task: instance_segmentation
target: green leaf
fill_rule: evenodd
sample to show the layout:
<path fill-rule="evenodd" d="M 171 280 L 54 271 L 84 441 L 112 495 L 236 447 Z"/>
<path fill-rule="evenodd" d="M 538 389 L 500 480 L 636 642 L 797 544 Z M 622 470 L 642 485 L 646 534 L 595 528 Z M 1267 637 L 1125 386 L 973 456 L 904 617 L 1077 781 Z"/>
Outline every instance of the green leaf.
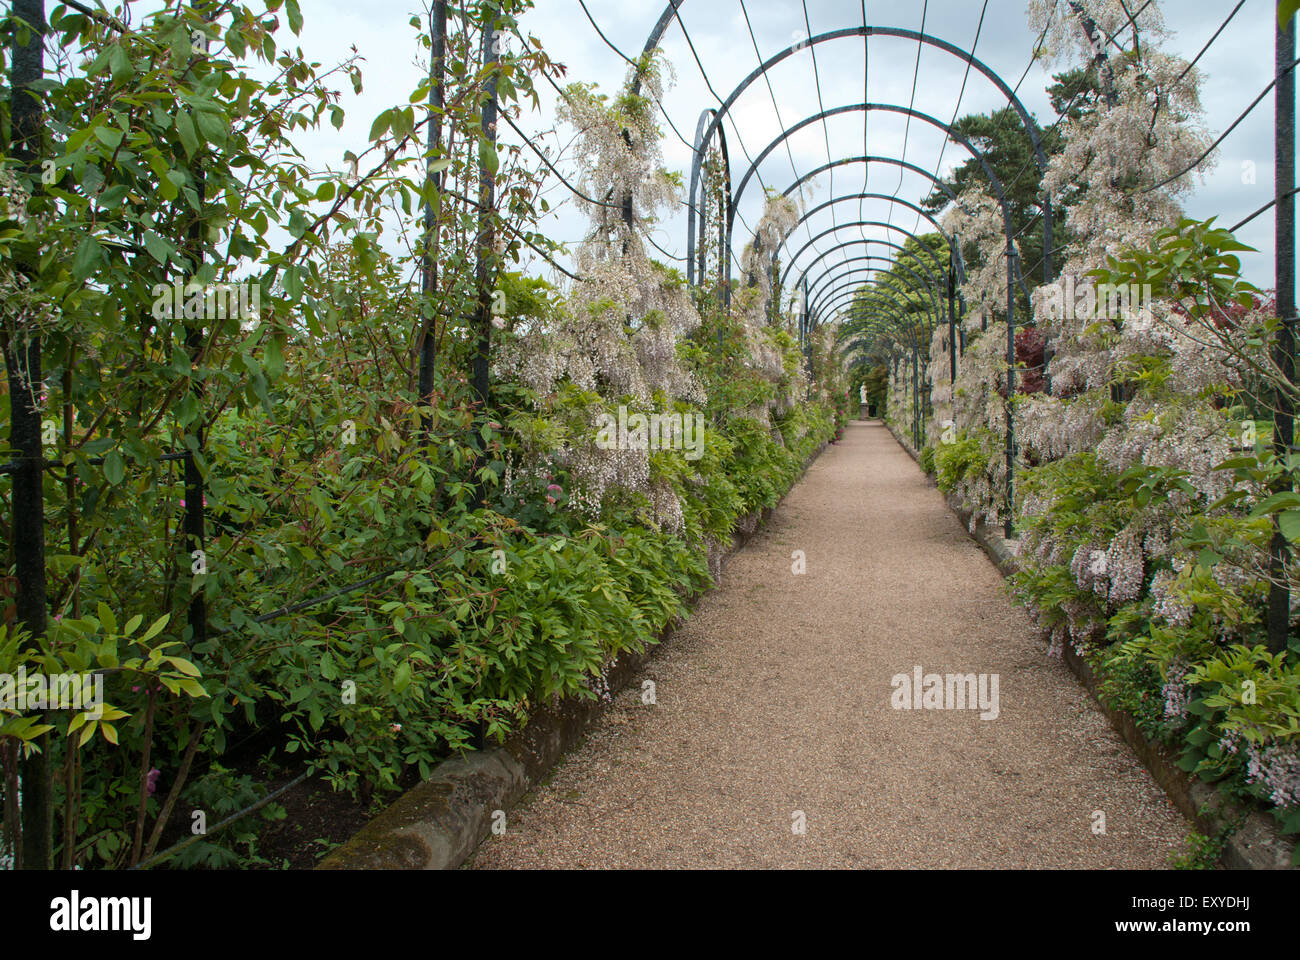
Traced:
<path fill-rule="evenodd" d="M 124 46 L 122 41 L 113 45 L 109 57 L 112 78 L 114 82 L 123 81 L 134 75 L 135 69 Z"/>
<path fill-rule="evenodd" d="M 292 32 L 296 35 L 300 34 L 304 21 L 297 0 L 286 0 L 285 8 L 290 28 Z"/>
<path fill-rule="evenodd" d="M 1288 540 L 1295 541 L 1300 540 L 1300 509 L 1289 509 L 1279 514 L 1277 519 L 1280 531 Z"/>
<path fill-rule="evenodd" d="M 81 241 L 74 255 L 72 268 L 74 277 L 79 281 L 83 281 L 95 272 L 96 268 L 107 263 L 107 258 L 105 252 L 98 242 L 92 237 L 87 236 Z"/>
<path fill-rule="evenodd" d="M 168 202 L 174 201 L 179 195 L 179 187 L 176 181 L 170 175 L 171 171 L 169 171 L 160 178 L 158 190 L 160 198 Z"/>
<path fill-rule="evenodd" d="M 489 140 L 484 139 L 480 141 L 480 165 L 491 175 L 496 175 L 499 170 L 500 164 L 500 160 L 496 150 Z"/>
<path fill-rule="evenodd" d="M 284 372 L 284 363 L 281 346 L 277 339 L 272 335 L 267 344 L 262 358 L 266 375 L 269 380 L 274 381 L 280 378 Z"/>
<path fill-rule="evenodd" d="M 165 265 L 172 249 L 171 244 L 151 230 L 145 232 L 144 242 L 147 251 L 160 265 Z"/>
<path fill-rule="evenodd" d="M 164 629 L 170 618 L 170 613 L 161 616 L 138 638 L 137 642 L 142 644 L 148 641 L 157 635 Z"/>
<path fill-rule="evenodd" d="M 111 148 L 116 149 L 123 140 L 123 135 L 122 131 L 114 127 L 108 126 L 96 126 L 93 132 L 95 138 L 105 145 Z"/>
<path fill-rule="evenodd" d="M 198 150 L 200 145 L 193 117 L 188 111 L 183 110 L 177 113 L 174 123 L 175 128 L 187 155 L 192 157 Z"/>
<path fill-rule="evenodd" d="M 1277 7 L 1278 24 L 1280 28 L 1285 28 L 1291 19 L 1300 8 L 1300 0 L 1279 0 Z"/>
<path fill-rule="evenodd" d="M 119 451 L 113 450 L 106 455 L 104 465 L 104 476 L 110 485 L 117 486 L 122 482 L 125 476 L 125 462 Z"/>
<path fill-rule="evenodd" d="M 392 111 L 386 110 L 377 116 L 372 126 L 369 136 L 369 140 L 373 142 L 379 141 L 388 130 L 392 122 Z"/>

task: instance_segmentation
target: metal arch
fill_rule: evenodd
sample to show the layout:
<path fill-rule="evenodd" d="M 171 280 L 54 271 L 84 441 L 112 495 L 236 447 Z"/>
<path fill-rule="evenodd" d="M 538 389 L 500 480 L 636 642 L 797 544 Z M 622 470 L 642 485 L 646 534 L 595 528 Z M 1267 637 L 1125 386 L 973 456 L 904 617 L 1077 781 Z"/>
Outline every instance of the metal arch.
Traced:
<path fill-rule="evenodd" d="M 1015 250 L 1013 230 L 1007 200 L 999 178 L 989 165 L 984 155 L 965 138 L 957 135 L 935 118 L 916 110 L 893 105 L 864 103 L 823 111 L 815 117 L 807 118 L 781 134 L 760 155 L 747 173 L 736 194 L 740 196 L 759 163 L 792 132 L 827 116 L 859 110 L 866 112 L 876 109 L 908 115 L 947 131 L 950 138 L 962 146 L 979 161 L 996 192 L 1005 231 L 1007 268 L 1006 336 L 1007 400 L 1008 410 L 1005 446 L 1006 480 L 1004 533 L 1009 539 L 1012 534 L 1012 506 L 1014 502 L 1015 444 L 1014 418 L 1010 409 L 1016 381 L 1015 356 L 1015 286 L 1018 279 L 1027 294 Z M 1044 261 L 1049 256 L 1046 231 L 1044 237 Z"/>
<path fill-rule="evenodd" d="M 880 239 L 858 239 L 853 243 L 866 245 L 873 243 L 897 250 L 905 254 L 925 271 L 928 282 L 902 260 L 889 261 L 885 258 L 878 258 L 904 269 L 916 282 L 907 287 L 916 293 L 922 304 L 923 312 L 929 316 L 930 322 L 925 324 L 927 331 L 931 332 L 943 321 L 944 313 L 939 279 L 923 259 L 912 256 L 910 251 L 899 245 Z M 815 304 L 810 297 L 808 310 L 818 316 L 832 304 L 836 303 L 834 296 L 839 292 L 847 289 L 841 281 L 844 275 L 840 274 L 831 282 L 840 284 L 818 294 Z M 853 285 L 855 292 L 864 285 L 859 282 Z M 928 310 L 924 306 L 926 293 L 930 302 Z M 949 326 L 953 322 L 950 315 Z M 827 276 L 834 276 L 828 271 Z"/>
<path fill-rule="evenodd" d="M 879 156 L 866 155 L 831 161 L 796 179 L 781 195 L 787 197 L 805 183 L 824 172 L 839 166 L 857 163 L 869 164 L 874 162 L 896 166 L 919 174 L 928 179 L 955 204 L 961 205 L 958 197 L 947 184 L 928 170 L 901 159 Z M 960 246 L 955 237 L 949 237 L 935 219 L 909 202 L 890 196 L 890 200 L 905 205 L 927 217 L 949 242 L 951 254 L 962 284 L 967 281 Z M 787 234 L 773 252 L 772 261 L 774 265 L 780 250 L 800 224 L 811 215 L 811 211 Z M 963 316 L 965 312 L 964 295 L 959 298 Z M 778 286 L 783 286 L 788 269 L 778 281 Z M 865 194 L 869 197 L 873 196 L 884 197 L 884 195 Z M 950 290 L 950 300 L 954 294 Z M 845 198 L 836 198 L 835 202 Z"/>
<path fill-rule="evenodd" d="M 819 261 L 832 252 L 860 245 L 866 247 L 874 243 L 899 252 L 924 269 L 929 282 L 937 289 L 942 289 L 941 280 L 945 272 L 942 263 L 936 259 L 928 261 L 924 258 L 918 257 L 905 247 L 880 238 L 856 238 L 837 246 L 827 253 L 818 258 Z M 830 266 L 809 288 L 824 283 L 829 277 L 833 283 L 840 275 L 833 272 L 851 260 L 844 260 Z M 887 262 L 909 269 L 902 259 L 895 258 Z M 937 269 L 929 269 L 932 262 Z"/>
<path fill-rule="evenodd" d="M 900 344 L 907 344 L 910 339 L 912 344 L 919 345 L 919 341 L 907 330 L 907 326 L 898 313 L 883 309 L 889 302 L 878 299 L 867 298 L 861 301 L 838 308 L 850 314 L 845 325 L 864 322 L 869 325 L 861 330 L 860 342 L 868 336 L 875 338 L 867 341 L 872 347 L 881 338 Z"/>
<path fill-rule="evenodd" d="M 954 264 L 964 283 L 965 281 L 965 269 L 962 264 L 961 247 L 940 229 L 940 234 L 949 239 L 949 256 L 956 252 L 957 260 L 950 260 L 948 272 L 948 337 L 956 344 L 958 333 L 957 326 L 966 315 L 966 299 L 959 291 L 953 275 Z M 815 266 L 830 255 L 847 247 L 857 246 L 861 243 L 880 242 L 884 241 L 870 241 L 866 238 L 854 238 L 832 247 L 807 266 L 802 276 L 806 276 Z M 957 382 L 957 354 L 953 353 L 949 358 L 949 374 L 953 382 Z M 923 249 L 928 251 L 936 265 L 943 273 L 943 265 L 938 255 L 911 233 Z M 924 263 L 923 259 L 904 250 L 919 263 Z M 844 261 L 831 268 L 840 267 Z"/>
<path fill-rule="evenodd" d="M 950 326 L 960 316 L 964 316 L 965 312 L 964 298 L 958 293 L 950 271 L 948 295 L 950 318 Z M 826 251 L 815 261 L 809 265 L 809 269 L 818 261 L 844 249 L 873 242 L 884 242 L 875 239 L 853 238 L 836 245 Z M 835 264 L 832 269 L 857 260 L 873 258 L 849 258 Z M 917 262 L 922 262 L 918 257 Z"/>
<path fill-rule="evenodd" d="M 937 256 L 927 257 L 917 256 L 903 245 L 897 244 L 886 238 L 866 238 L 858 237 L 840 244 L 832 249 L 836 251 L 859 245 L 865 246 L 876 244 L 895 250 L 925 269 L 929 281 L 938 287 L 940 278 L 946 272 L 944 263 Z M 809 285 L 809 290 L 831 278 L 836 277 L 835 271 L 847 261 L 840 261 L 828 266 L 818 279 Z M 829 255 L 829 251 L 818 258 L 817 263 Z M 806 270 L 801 276 L 801 280 L 809 274 Z M 901 260 L 895 258 L 892 262 L 902 264 Z"/>
<path fill-rule="evenodd" d="M 1043 149 L 1043 136 L 1032 116 L 1015 93 L 997 73 L 972 53 L 936 36 L 898 27 L 863 25 L 828 31 L 789 47 L 764 61 L 735 88 L 717 111 L 705 136 L 712 138 L 712 127 L 722 125 L 722 119 L 750 86 L 780 62 L 805 49 L 840 39 L 879 36 L 927 44 L 964 61 L 985 76 L 1006 99 L 1019 117 L 1034 149 L 1034 158 L 1041 173 L 1047 173 L 1048 166 L 1047 153 Z M 646 41 L 645 54 L 655 50 L 680 6 L 683 0 L 671 0 Z M 1043 201 L 1044 232 L 1052 235 L 1052 199 L 1045 193 Z M 1053 270 L 1049 263 L 1044 263 L 1044 276 L 1049 281 Z M 640 76 L 634 84 L 633 92 L 640 90 Z M 948 125 L 943 125 L 946 133 L 953 134 Z M 697 154 L 694 161 L 702 160 Z"/>
<path fill-rule="evenodd" d="M 939 222 L 934 216 L 917 205 L 903 199 L 883 194 L 869 192 L 852 195 L 842 195 L 829 200 L 806 212 L 794 226 L 787 232 L 786 237 L 778 247 L 778 251 L 795 231 L 817 213 L 838 203 L 856 200 L 882 200 L 906 207 L 925 219 L 934 227 L 936 232 L 946 240 L 952 252 L 956 253 L 953 263 L 958 271 L 961 282 L 965 282 L 964 266 L 961 261 L 960 252 L 956 239 L 945 231 Z M 773 254 L 774 261 L 777 254 Z"/>
<path fill-rule="evenodd" d="M 901 295 L 909 293 L 916 295 L 922 311 L 930 316 L 933 322 L 926 325 L 928 330 L 932 330 L 935 324 L 942 320 L 943 311 L 932 274 L 928 282 L 920 274 L 908 267 L 903 267 L 907 274 L 897 291 Z M 815 303 L 810 302 L 809 311 L 812 315 L 819 318 L 828 313 L 839 296 L 845 292 L 856 291 L 866 285 L 866 281 L 845 281 L 845 275 L 841 274 L 833 280 L 831 286 L 818 294 Z"/>
<path fill-rule="evenodd" d="M 871 243 L 897 251 L 926 272 L 927 282 L 936 290 L 943 290 L 944 271 L 940 264 L 934 264 L 940 268 L 933 272 L 926 260 L 912 255 L 906 247 L 881 239 L 871 238 L 848 243 L 836 250 L 859 245 L 870 248 Z M 842 273 L 836 272 L 847 263 L 854 263 L 851 258 L 832 265 L 808 287 L 810 300 L 819 300 L 823 293 L 818 293 L 814 298 L 810 291 L 820 284 L 839 284 Z M 910 273 L 916 272 L 901 258 L 878 258 L 899 267 Z"/>
<path fill-rule="evenodd" d="M 946 195 L 950 201 L 960 205 L 959 198 L 946 183 L 927 170 L 900 159 L 880 156 L 865 155 L 832 161 L 817 168 L 796 180 L 782 195 L 788 196 L 808 181 L 822 173 L 840 166 L 857 163 L 869 164 L 873 162 L 894 165 L 920 174 L 928 179 Z M 964 262 L 961 256 L 960 245 L 956 243 L 956 238 L 950 238 L 950 242 L 955 245 L 955 261 L 960 271 L 962 282 L 965 282 Z M 784 242 L 777 247 L 784 246 Z"/>
<path fill-rule="evenodd" d="M 656 49 L 667 29 L 677 15 L 677 10 L 685 0 L 671 0 L 649 35 L 642 52 L 642 60 Z M 641 85 L 641 77 L 639 69 L 634 75 L 632 86 L 632 94 L 639 95 Z"/>
<path fill-rule="evenodd" d="M 858 227 L 878 227 L 893 231 L 920 242 L 920 237 L 904 228 L 883 221 L 865 220 L 857 220 L 835 225 L 816 235 L 801 247 L 799 251 L 792 256 L 781 276 L 780 281 L 783 287 L 787 278 L 801 256 L 819 240 L 847 228 Z M 813 266 L 827 255 L 823 254 L 798 273 L 801 278 L 807 276 Z M 870 242 L 869 238 L 858 238 L 858 242 Z M 932 258 L 936 264 L 940 262 L 936 254 Z M 922 244 L 923 249 L 930 249 Z"/>
<path fill-rule="evenodd" d="M 915 292 L 915 288 L 887 291 L 879 289 L 868 289 L 864 295 L 861 283 L 853 288 L 846 288 L 837 292 L 830 301 L 822 305 L 823 310 L 828 316 L 838 312 L 848 310 L 859 296 L 863 296 L 865 301 L 884 299 L 890 294 L 902 295 L 908 292 Z M 933 326 L 925 322 L 926 316 L 932 316 L 921 299 L 921 321 L 917 322 L 907 318 L 917 316 L 909 311 L 905 312 L 892 301 L 888 301 L 898 310 L 895 318 L 899 323 L 910 328 L 918 326 L 924 331 L 929 332 L 933 330 Z"/>
<path fill-rule="evenodd" d="M 871 307 L 873 311 L 880 310 L 887 315 L 882 319 L 879 313 L 864 314 L 863 317 L 875 325 L 875 329 L 867 331 L 878 337 L 883 333 L 896 342 L 902 343 L 902 333 L 908 327 L 902 314 L 896 310 L 894 304 L 880 295 L 872 293 L 860 301 L 866 306 Z M 852 311 L 852 303 L 838 309 Z M 911 338 L 914 344 L 918 343 L 913 335 Z"/>
<path fill-rule="evenodd" d="M 697 228 L 702 242 L 702 234 L 706 225 L 706 213 L 702 204 L 696 205 L 697 192 L 702 195 L 703 189 L 700 182 L 703 158 L 707 152 L 708 143 L 703 140 L 705 127 L 710 117 L 716 115 L 716 110 L 707 107 L 701 114 L 697 123 L 694 147 L 695 155 L 701 162 L 692 164 L 692 178 L 688 198 L 687 283 L 694 285 L 696 268 L 695 261 Z M 730 163 L 725 128 L 720 126 L 716 129 L 722 158 L 726 206 L 729 211 L 732 204 L 732 183 Z M 719 230 L 720 260 L 726 260 L 729 267 L 731 221 L 720 217 Z M 705 256 L 701 249 L 699 271 L 703 280 Z"/>
<path fill-rule="evenodd" d="M 838 305 L 834 308 L 838 311 L 846 311 L 850 313 L 849 323 L 853 322 L 852 312 L 857 303 L 876 309 L 882 307 L 889 307 L 888 313 L 891 321 L 898 325 L 892 328 L 886 327 L 885 332 L 901 333 L 906 331 L 913 344 L 919 347 L 920 343 L 916 338 L 912 327 L 915 325 L 907 323 L 907 316 L 897 309 L 897 305 L 879 290 L 871 290 L 860 300 L 851 300 L 848 304 Z M 867 313 L 866 319 L 873 320 L 873 315 Z M 875 333 L 879 334 L 882 330 L 876 329 Z"/>
<path fill-rule="evenodd" d="M 966 138 L 954 133 L 940 120 L 913 108 L 881 103 L 858 103 L 830 109 L 809 117 L 786 129 L 759 153 L 736 189 L 728 219 L 728 230 L 733 226 L 738 201 L 762 161 L 794 132 L 829 117 L 852 112 L 869 112 L 873 110 L 903 114 L 947 131 L 950 138 L 964 148 L 979 162 L 995 191 L 1004 222 L 1007 244 L 1008 270 L 1008 323 L 1014 328 L 1014 284 L 1017 280 L 1027 297 L 1028 292 L 1018 266 L 1018 258 L 1014 254 L 1014 238 L 1008 203 L 1000 180 L 981 151 Z M 1044 258 L 1050 253 L 1045 232 L 1044 245 Z"/>
<path fill-rule="evenodd" d="M 860 268 L 840 276 L 835 284 L 820 293 L 815 312 L 816 317 L 829 316 L 841 297 L 846 293 L 856 294 L 866 287 L 875 288 L 869 280 L 848 280 L 849 276 L 869 272 L 874 268 Z M 901 297 L 915 296 L 921 312 L 929 316 L 933 322 L 924 324 L 928 333 L 932 333 L 937 326 L 937 320 L 942 317 L 942 311 L 931 286 L 921 287 L 905 281 L 900 287 L 887 288 Z M 921 282 L 919 273 L 915 278 L 917 282 Z"/>
<path fill-rule="evenodd" d="M 930 300 L 936 314 L 941 315 L 942 311 L 936 292 L 939 288 L 938 277 L 923 261 L 917 259 L 916 264 L 925 270 L 925 281 L 931 292 Z M 808 311 L 816 315 L 824 300 L 826 290 L 821 291 L 814 298 L 809 287 Z M 890 262 L 906 271 L 920 282 L 923 282 L 921 275 L 908 265 L 896 259 L 891 261 L 883 257 L 878 259 Z M 831 288 L 835 289 L 844 275 L 831 273 L 829 270 L 816 282 L 821 283 L 825 278 L 830 277 Z M 906 249 L 900 245 L 887 241 L 875 239 L 861 242 L 865 243 L 875 243 L 905 253 Z"/>
<path fill-rule="evenodd" d="M 989 79 L 1007 99 L 1022 121 L 1033 145 L 1035 160 L 1041 173 L 1047 171 L 1047 159 L 1042 146 L 1041 131 L 1013 90 L 1007 86 L 1000 76 L 972 54 L 955 45 L 924 33 L 898 28 L 864 25 L 827 32 L 790 47 L 768 59 L 742 81 L 718 109 L 705 136 L 712 137 L 712 128 L 720 125 L 723 118 L 749 86 L 774 66 L 798 52 L 825 42 L 843 38 L 882 36 L 907 40 L 930 45 L 962 59 Z M 1053 270 L 1051 261 L 1053 222 L 1050 195 L 1045 192 L 1040 207 L 1044 221 L 1045 244 L 1044 279 L 1050 281 Z M 646 52 L 655 49 L 682 0 L 673 0 L 647 41 Z M 955 138 L 950 124 L 935 123 L 951 137 Z M 703 162 L 697 153 L 694 162 Z"/>
<path fill-rule="evenodd" d="M 919 31 L 865 25 L 828 32 L 786 49 L 761 64 L 728 97 L 710 123 L 710 128 L 718 126 L 742 93 L 760 76 L 799 50 L 841 38 L 884 36 L 915 41 L 919 44 L 928 44 L 962 59 L 990 80 L 1004 95 L 1020 117 L 1031 139 L 1040 171 L 1046 172 L 1046 160 L 1037 126 L 1016 95 L 997 74 L 970 52 Z M 1006 201 L 1004 195 L 999 197 L 1007 228 L 1008 289 L 1007 322 L 1008 404 L 1015 391 L 1014 340 L 1015 316 L 1013 269 L 1017 264 Z M 1044 223 L 1044 279 L 1050 283 L 1052 275 L 1052 208 L 1050 194 L 1045 191 L 1041 207 Z M 1008 415 L 1006 444 L 1008 512 L 1004 531 L 1008 537 L 1012 534 L 1011 507 L 1014 464 L 1014 420 Z M 656 49 L 673 18 L 679 17 L 679 8 L 685 0 L 671 0 L 645 43 L 645 54 Z M 640 69 L 634 70 L 633 93 L 640 90 Z M 710 129 L 705 132 L 706 142 L 713 135 Z M 952 130 L 946 125 L 942 127 L 951 138 Z M 987 169 L 987 162 L 979 155 L 983 166 Z M 694 162 L 702 162 L 698 153 Z M 729 297 L 730 283 L 726 289 Z"/>
<path fill-rule="evenodd" d="M 927 170 L 902 159 L 875 155 L 854 156 L 833 160 L 816 168 L 798 179 L 784 192 L 782 196 L 788 196 L 807 182 L 815 177 L 836 167 L 856 163 L 882 163 L 898 166 L 926 177 L 954 203 L 959 203 L 958 195 L 942 180 Z"/>
<path fill-rule="evenodd" d="M 828 315 L 849 309 L 854 301 L 861 293 L 862 283 L 850 288 L 845 288 L 837 291 L 830 301 L 822 305 L 821 309 Z M 926 318 L 933 319 L 933 314 L 931 310 L 926 308 L 922 299 L 921 321 L 919 325 L 927 333 L 932 332 L 935 326 L 924 322 Z M 913 314 L 905 314 L 900 311 L 898 319 L 900 323 L 906 324 L 906 317 Z M 906 290 L 893 291 L 900 294 L 907 292 L 916 292 L 914 287 Z M 881 297 L 885 294 L 880 291 L 870 291 L 874 296 Z"/>
<path fill-rule="evenodd" d="M 829 301 L 823 304 L 821 308 L 829 318 L 838 312 L 849 309 L 857 297 L 862 296 L 865 284 L 859 283 L 850 288 L 847 287 L 834 292 Z M 919 314 L 909 311 L 903 312 L 900 306 L 900 315 L 897 319 L 901 323 L 907 323 L 907 317 L 920 317 L 919 321 L 912 322 L 929 334 L 936 328 L 933 322 L 925 322 L 934 318 L 931 308 L 927 308 L 923 298 L 918 300 Z M 908 294 L 918 294 L 914 287 L 889 291 L 889 294 L 902 297 Z M 869 291 L 878 296 L 886 295 L 884 291 Z"/>
<path fill-rule="evenodd" d="M 871 255 L 850 257 L 836 264 L 837 268 L 860 263 L 876 263 L 892 265 L 895 261 L 887 257 Z M 868 266 L 866 267 L 855 267 L 853 270 L 834 275 L 839 279 L 849 275 L 854 275 L 865 272 L 885 272 L 888 268 L 877 266 Z"/>
<path fill-rule="evenodd" d="M 765 61 L 743 81 L 723 103 L 720 114 L 727 113 L 742 93 L 764 73 L 793 54 L 831 40 L 844 38 L 881 36 L 927 44 L 959 58 L 984 75 L 1007 99 L 1022 121 L 1034 147 L 1035 158 L 1041 171 L 1046 172 L 1047 160 L 1042 145 L 1041 132 L 1036 123 L 1016 94 L 999 75 L 973 54 L 952 43 L 922 32 L 899 28 L 870 25 L 863 25 L 823 33 L 792 46 Z M 678 11 L 684 0 L 671 0 L 652 30 L 643 49 L 643 57 L 657 49 L 672 20 L 679 16 Z M 640 77 L 638 72 L 633 83 L 633 93 L 640 93 Z"/>
<path fill-rule="evenodd" d="M 894 335 L 890 335 L 891 340 L 905 350 L 910 346 L 912 363 L 912 432 L 915 445 L 918 449 L 924 444 L 926 410 L 929 405 L 927 390 L 927 400 L 922 400 L 921 386 L 929 384 L 928 373 L 922 375 L 920 367 L 920 359 L 921 347 L 912 325 L 908 324 L 895 313 L 894 315 L 900 326 L 899 332 L 905 329 L 909 343 Z M 883 307 L 894 308 L 894 303 L 873 290 L 861 303 L 875 311 Z M 893 352 L 891 348 L 890 355 L 891 375 L 896 376 L 898 371 L 894 370 Z M 838 309 L 851 311 L 858 301 L 854 300 L 844 307 Z"/>

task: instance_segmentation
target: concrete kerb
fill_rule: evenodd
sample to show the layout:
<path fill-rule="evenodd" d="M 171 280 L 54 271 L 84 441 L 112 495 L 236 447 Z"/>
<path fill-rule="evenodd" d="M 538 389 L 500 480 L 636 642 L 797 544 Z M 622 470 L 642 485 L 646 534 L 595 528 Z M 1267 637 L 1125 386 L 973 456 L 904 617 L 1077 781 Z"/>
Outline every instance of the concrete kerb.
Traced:
<path fill-rule="evenodd" d="M 316 867 L 322 870 L 398 869 L 425 870 L 458 868 L 490 834 L 494 823 L 549 773 L 561 757 L 581 741 L 590 725 L 605 708 L 600 700 L 562 700 L 544 705 L 531 716 L 527 725 L 502 745 L 440 762 L 429 778 L 407 791 Z M 659 643 L 638 654 L 625 650 L 610 667 L 607 679 L 611 694 L 625 688 L 675 632 L 671 625 L 662 632 Z M 775 508 L 767 508 L 740 518 L 730 545 L 720 554 L 718 568 L 765 524 Z M 829 444 L 823 442 L 805 462 L 791 490 Z M 691 606 L 702 594 L 688 598 Z"/>
<path fill-rule="evenodd" d="M 1182 814 L 1204 835 L 1213 837 L 1235 822 L 1241 823 L 1226 839 L 1221 865 L 1229 869 L 1297 869 L 1291 866 L 1292 841 L 1282 834 L 1277 822 L 1267 813 L 1255 807 L 1245 807 L 1227 798 L 1212 786 L 1192 777 L 1181 769 L 1168 748 L 1146 738 L 1128 713 L 1108 707 L 1098 696 L 1098 682 L 1090 666 L 1067 645 L 1063 659 L 1101 708 L 1112 725 L 1123 737 Z M 1005 578 L 1018 571 L 1014 545 L 994 529 L 981 522 L 971 528 L 971 511 L 965 509 L 954 495 L 944 495 L 948 506 Z M 919 464 L 919 457 L 908 442 L 886 423 L 886 427 L 905 451 Z"/>

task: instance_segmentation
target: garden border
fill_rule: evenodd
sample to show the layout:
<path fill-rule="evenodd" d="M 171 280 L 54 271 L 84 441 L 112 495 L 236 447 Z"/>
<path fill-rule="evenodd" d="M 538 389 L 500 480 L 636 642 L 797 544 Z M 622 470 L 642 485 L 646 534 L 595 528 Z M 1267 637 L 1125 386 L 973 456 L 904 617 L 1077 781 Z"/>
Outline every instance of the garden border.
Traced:
<path fill-rule="evenodd" d="M 405 869 L 454 869 L 460 867 L 490 833 L 496 811 L 506 811 L 545 778 L 562 757 L 583 739 L 591 723 L 605 711 L 603 701 L 569 699 L 546 705 L 532 715 L 526 725 L 502 745 L 440 762 L 428 778 L 403 794 L 351 838 L 317 864 L 317 870 Z M 766 522 L 829 445 L 826 440 L 807 458 L 797 477 L 775 507 L 762 509 L 739 518 L 729 547 L 720 555 L 719 564 L 743 547 Z M 661 632 L 659 641 L 639 654 L 624 650 L 611 665 L 607 678 L 611 695 L 625 688 L 678 629 L 672 623 Z M 687 598 L 691 609 L 706 590 Z"/>
<path fill-rule="evenodd" d="M 1100 700 L 1097 691 L 1098 682 L 1090 666 L 1066 644 L 1063 657 L 1066 664 L 1161 787 L 1174 805 L 1197 830 L 1208 837 L 1217 837 L 1229 824 L 1245 816 L 1242 824 L 1225 838 L 1220 864 L 1229 870 L 1296 870 L 1291 864 L 1292 842 L 1284 835 L 1271 815 L 1256 807 L 1243 807 L 1220 794 L 1213 786 L 1192 777 L 1176 765 L 1176 759 L 1166 746 L 1149 740 L 1139 729 L 1129 713 L 1109 707 Z M 971 511 L 965 510 L 955 496 L 940 492 L 947 505 L 971 538 L 975 540 L 1005 578 L 1018 571 L 1013 549 L 999 532 L 980 521 L 971 529 Z M 882 420 L 892 436 L 919 466 L 919 456 L 888 421 Z M 926 474 L 926 480 L 937 488 L 933 478 Z"/>

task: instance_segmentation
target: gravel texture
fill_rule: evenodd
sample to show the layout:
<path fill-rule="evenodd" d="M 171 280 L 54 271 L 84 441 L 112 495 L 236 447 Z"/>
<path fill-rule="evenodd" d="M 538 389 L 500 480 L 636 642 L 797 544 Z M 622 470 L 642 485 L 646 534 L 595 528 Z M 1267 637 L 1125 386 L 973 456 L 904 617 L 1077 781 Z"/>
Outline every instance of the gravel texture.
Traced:
<path fill-rule="evenodd" d="M 467 866 L 494 868 L 1162 868 L 1181 847 L 1187 824 L 1064 665 L 1052 659 L 1022 610 L 1007 595 L 1000 576 L 910 458 L 879 423 L 853 422 L 839 444 L 829 447 L 759 533 L 727 563 L 720 587 L 702 599 L 686 625 L 648 662 L 644 679 L 654 680 L 657 704 L 645 705 L 640 682 L 626 688 L 552 777 L 508 813 L 505 833 L 487 839 Z M 983 721 L 978 710 L 905 710 L 891 708 L 892 678 L 920 665 L 926 673 L 998 674 L 1000 715 Z M 806 554 L 806 574 L 792 573 L 794 550 Z M 802 812 L 806 830 L 797 834 L 797 812 Z"/>

